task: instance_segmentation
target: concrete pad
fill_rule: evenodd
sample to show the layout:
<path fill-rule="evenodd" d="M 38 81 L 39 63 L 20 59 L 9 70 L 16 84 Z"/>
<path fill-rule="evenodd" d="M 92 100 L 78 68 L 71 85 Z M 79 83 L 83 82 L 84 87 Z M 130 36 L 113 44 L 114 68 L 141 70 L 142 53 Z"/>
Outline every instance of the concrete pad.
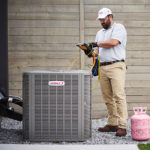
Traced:
<path fill-rule="evenodd" d="M 51 145 L 45 144 L 47 145 L 37 144 L 31 144 L 33 145 L 25 144 L 0 144 L 0 150 L 139 150 L 137 146 L 138 145 L 128 145 L 130 144 L 124 145 Z"/>

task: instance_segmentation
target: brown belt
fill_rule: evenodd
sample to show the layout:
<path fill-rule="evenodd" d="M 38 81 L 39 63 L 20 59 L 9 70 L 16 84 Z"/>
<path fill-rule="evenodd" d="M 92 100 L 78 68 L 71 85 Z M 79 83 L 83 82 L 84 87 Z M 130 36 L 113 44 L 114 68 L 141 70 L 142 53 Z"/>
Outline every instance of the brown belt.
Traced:
<path fill-rule="evenodd" d="M 118 62 L 126 62 L 123 60 L 115 60 L 117 61 L 106 62 L 102 62 L 101 61 L 100 66 L 112 65 L 111 64 Z"/>

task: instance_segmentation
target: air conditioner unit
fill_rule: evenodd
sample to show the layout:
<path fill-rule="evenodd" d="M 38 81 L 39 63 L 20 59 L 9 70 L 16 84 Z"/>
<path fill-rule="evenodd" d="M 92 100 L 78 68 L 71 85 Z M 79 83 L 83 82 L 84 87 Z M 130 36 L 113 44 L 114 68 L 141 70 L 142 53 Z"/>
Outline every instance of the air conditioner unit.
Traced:
<path fill-rule="evenodd" d="M 91 74 L 89 71 L 79 70 L 73 71 L 31 71 L 23 73 L 23 130 L 24 138 L 33 141 L 83 141 L 91 137 L 91 97 L 92 99 L 91 92 Z"/>

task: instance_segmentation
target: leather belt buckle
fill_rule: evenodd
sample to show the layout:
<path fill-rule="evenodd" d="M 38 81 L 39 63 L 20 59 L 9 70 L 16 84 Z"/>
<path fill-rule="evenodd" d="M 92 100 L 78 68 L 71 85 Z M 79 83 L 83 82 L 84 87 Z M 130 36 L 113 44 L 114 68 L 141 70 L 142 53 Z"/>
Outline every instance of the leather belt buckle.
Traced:
<path fill-rule="evenodd" d="M 105 62 L 100 63 L 100 66 L 103 66 L 110 65 L 117 62 L 124 62 L 124 60 L 115 60 L 117 61 Z"/>

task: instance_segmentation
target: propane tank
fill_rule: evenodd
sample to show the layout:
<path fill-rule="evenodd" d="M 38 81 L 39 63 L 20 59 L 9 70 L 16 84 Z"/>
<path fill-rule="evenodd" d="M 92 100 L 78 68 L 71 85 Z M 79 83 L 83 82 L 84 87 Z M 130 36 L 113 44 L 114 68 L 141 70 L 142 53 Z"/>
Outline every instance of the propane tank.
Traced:
<path fill-rule="evenodd" d="M 146 140 L 150 139 L 150 116 L 146 114 L 147 108 L 148 107 L 133 107 L 134 113 L 134 114 L 131 118 L 131 130 L 132 138 L 136 140 Z"/>

